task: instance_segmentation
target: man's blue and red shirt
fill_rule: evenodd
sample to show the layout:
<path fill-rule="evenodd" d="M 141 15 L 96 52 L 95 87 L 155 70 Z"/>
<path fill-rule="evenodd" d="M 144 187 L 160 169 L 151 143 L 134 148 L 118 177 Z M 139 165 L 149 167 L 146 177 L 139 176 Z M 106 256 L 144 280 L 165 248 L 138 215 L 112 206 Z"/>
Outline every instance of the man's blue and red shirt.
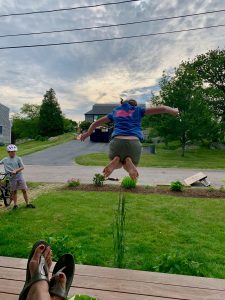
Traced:
<path fill-rule="evenodd" d="M 137 106 L 133 106 L 126 102 L 121 105 L 113 110 L 113 112 L 108 114 L 107 116 L 109 120 L 113 122 L 115 126 L 113 132 L 112 137 L 121 136 L 135 136 L 139 138 L 141 140 L 143 140 L 143 135 L 141 127 L 141 121 L 144 116 L 145 112 L 145 108 Z"/>

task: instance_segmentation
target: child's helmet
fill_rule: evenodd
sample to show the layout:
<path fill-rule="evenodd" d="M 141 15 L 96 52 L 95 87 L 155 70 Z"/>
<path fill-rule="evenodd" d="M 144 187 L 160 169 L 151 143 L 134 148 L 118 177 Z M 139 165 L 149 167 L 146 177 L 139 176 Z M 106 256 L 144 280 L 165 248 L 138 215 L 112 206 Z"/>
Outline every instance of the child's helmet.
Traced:
<path fill-rule="evenodd" d="M 11 144 L 7 146 L 7 151 L 9 152 L 13 152 L 18 150 L 17 146 L 13 144 Z"/>

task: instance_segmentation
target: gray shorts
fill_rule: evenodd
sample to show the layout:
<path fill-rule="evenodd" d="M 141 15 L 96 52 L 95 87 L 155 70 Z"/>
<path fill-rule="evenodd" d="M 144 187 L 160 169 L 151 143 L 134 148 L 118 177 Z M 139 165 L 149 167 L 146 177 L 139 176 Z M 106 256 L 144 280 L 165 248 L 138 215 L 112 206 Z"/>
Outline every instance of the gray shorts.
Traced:
<path fill-rule="evenodd" d="M 111 160 L 117 156 L 120 157 L 121 162 L 125 162 L 123 161 L 128 157 L 130 157 L 135 165 L 139 165 L 138 164 L 140 160 L 142 150 L 142 146 L 139 140 L 131 140 L 125 139 L 113 138 L 109 146 L 109 157 Z"/>
<path fill-rule="evenodd" d="M 11 192 L 13 192 L 19 190 L 28 190 L 28 189 L 25 179 L 22 177 L 18 177 L 14 176 L 16 177 L 11 177 L 10 180 L 10 188 Z"/>

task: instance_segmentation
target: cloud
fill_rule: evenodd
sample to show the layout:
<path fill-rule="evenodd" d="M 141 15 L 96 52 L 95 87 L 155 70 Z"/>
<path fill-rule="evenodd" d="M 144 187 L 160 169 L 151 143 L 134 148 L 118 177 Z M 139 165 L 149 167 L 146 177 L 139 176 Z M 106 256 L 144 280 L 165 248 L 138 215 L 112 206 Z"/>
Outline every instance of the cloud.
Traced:
<path fill-rule="evenodd" d="M 127 40 L 67 46 L 0 51 L 0 102 L 10 107 L 12 111 L 18 111 L 24 102 L 40 103 L 46 90 L 50 88 L 54 88 L 64 113 L 78 120 L 83 119 L 83 114 L 90 108 L 93 103 L 114 102 L 119 100 L 120 95 L 131 95 L 141 101 L 146 101 L 153 90 L 157 89 L 157 84 L 164 70 L 172 71 L 182 61 L 213 48 L 224 47 L 223 28 L 214 29 Z M 52 30 L 113 24 L 159 17 L 172 16 L 225 8 L 220 0 L 198 0 L 194 1 L 176 0 L 165 0 L 160 2 L 156 0 L 142 0 L 131 4 L 125 4 L 48 14 L 4 18 L 0 18 L 1 34 L 36 31 Z M 56 34 L 13 38 L 0 38 L 0 46 L 45 43 L 65 41 L 75 41 L 109 37 L 117 37 L 136 34 L 159 32 L 211 25 L 223 24 L 224 13 L 216 13 L 216 14 L 135 25 Z M 38 1 L 16 0 L 6 1 L 0 0 L 0 6 L 2 13 L 6 13 L 77 6 L 90 4 L 89 0 L 77 0 L 75 5 L 74 0 L 58 1 L 42 0 Z M 94 0 L 90 3 L 100 3 Z"/>

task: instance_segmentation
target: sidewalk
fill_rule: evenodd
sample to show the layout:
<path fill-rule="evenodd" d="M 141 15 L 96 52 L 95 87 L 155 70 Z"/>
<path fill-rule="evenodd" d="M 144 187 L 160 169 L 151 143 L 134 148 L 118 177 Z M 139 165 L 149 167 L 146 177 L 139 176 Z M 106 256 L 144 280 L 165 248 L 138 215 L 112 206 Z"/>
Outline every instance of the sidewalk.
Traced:
<path fill-rule="evenodd" d="M 54 166 L 32 165 L 27 165 L 24 172 L 27 181 L 46 182 L 52 183 L 54 182 L 58 183 L 62 183 L 66 182 L 69 178 L 75 177 L 80 179 L 81 183 L 92 183 L 92 179 L 95 173 L 101 173 L 103 168 L 103 167 L 82 166 L 78 165 L 64 166 Z M 191 176 L 200 171 L 204 172 L 208 176 L 208 180 L 211 182 L 212 186 L 220 187 L 221 185 L 225 186 L 225 182 L 222 181 L 225 179 L 225 172 L 222 170 L 213 170 L 191 169 L 169 168 L 139 168 L 139 173 L 140 175 L 138 183 L 142 185 L 165 185 L 169 184 L 173 181 L 179 180 L 182 181 L 187 177 Z M 122 179 L 127 173 L 121 169 L 114 172 L 111 177 Z M 112 184 L 114 182 L 108 181 Z"/>

